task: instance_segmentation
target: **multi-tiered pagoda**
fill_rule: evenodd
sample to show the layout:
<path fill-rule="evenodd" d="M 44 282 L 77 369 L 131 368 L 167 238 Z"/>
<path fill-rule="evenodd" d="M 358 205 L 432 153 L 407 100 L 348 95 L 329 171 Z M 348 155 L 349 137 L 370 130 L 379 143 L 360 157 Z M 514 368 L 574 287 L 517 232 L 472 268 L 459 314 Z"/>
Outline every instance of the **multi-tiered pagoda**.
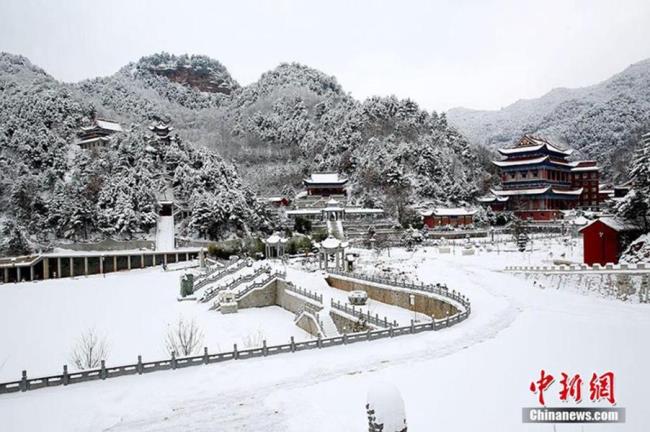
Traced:
<path fill-rule="evenodd" d="M 492 162 L 500 169 L 501 188 L 491 190 L 491 195 L 480 199 L 482 203 L 489 205 L 494 211 L 512 211 L 522 219 L 545 220 L 557 219 L 562 217 L 561 211 L 578 207 L 587 208 L 597 208 L 599 203 L 598 185 L 599 181 L 599 168 L 595 161 L 567 161 L 573 150 L 562 149 L 541 138 L 524 135 L 513 148 L 503 148 L 498 150 L 504 159 Z"/>
<path fill-rule="evenodd" d="M 149 126 L 149 129 L 154 133 L 153 138 L 157 141 L 166 144 L 168 144 L 175 139 L 171 134 L 174 128 L 167 123 L 158 122 L 160 123 L 155 123 Z"/>

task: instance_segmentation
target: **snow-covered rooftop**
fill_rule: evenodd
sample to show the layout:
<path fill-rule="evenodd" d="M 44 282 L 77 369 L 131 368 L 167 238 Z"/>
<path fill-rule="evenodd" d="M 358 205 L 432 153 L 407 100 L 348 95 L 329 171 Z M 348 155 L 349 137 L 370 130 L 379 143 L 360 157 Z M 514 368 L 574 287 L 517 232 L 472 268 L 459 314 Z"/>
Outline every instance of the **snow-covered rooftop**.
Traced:
<path fill-rule="evenodd" d="M 475 214 L 476 210 L 471 209 L 459 208 L 435 208 L 428 210 L 424 210 L 420 212 L 423 216 L 470 216 Z"/>
<path fill-rule="evenodd" d="M 325 249 L 336 249 L 340 247 L 344 248 L 348 246 L 348 242 L 343 242 L 336 238 L 332 236 L 328 236 L 327 238 L 320 243 L 320 247 L 324 248 Z"/>
<path fill-rule="evenodd" d="M 116 122 L 107 120 L 99 119 L 98 118 L 95 122 L 96 126 L 102 128 L 102 129 L 111 130 L 115 132 L 122 132 L 123 130 L 120 124 Z"/>
<path fill-rule="evenodd" d="M 519 189 L 500 190 L 492 189 L 491 188 L 491 192 L 496 196 L 506 196 L 529 195 L 536 195 L 545 193 L 550 191 L 556 194 L 563 195 L 573 195 L 577 196 L 583 193 L 583 188 L 571 189 L 561 189 L 549 186 L 541 188 Z"/>
<path fill-rule="evenodd" d="M 506 155 L 537 151 L 545 148 L 549 151 L 562 154 L 567 156 L 573 153 L 573 150 L 564 150 L 554 145 L 543 139 L 528 135 L 524 135 L 514 148 L 502 148 L 497 150 L 502 154 Z"/>
<path fill-rule="evenodd" d="M 616 231 L 620 232 L 627 231 L 637 231 L 641 229 L 639 225 L 634 222 L 615 217 L 601 217 L 580 229 L 580 233 L 581 232 L 587 229 L 591 226 L 599 222 L 602 223 Z"/>
<path fill-rule="evenodd" d="M 271 244 L 286 243 L 288 239 L 281 237 L 278 233 L 274 233 L 264 241 L 266 242 L 264 243 Z"/>
<path fill-rule="evenodd" d="M 347 182 L 348 179 L 340 178 L 338 173 L 312 173 L 310 178 L 303 180 L 309 184 L 343 184 Z"/>

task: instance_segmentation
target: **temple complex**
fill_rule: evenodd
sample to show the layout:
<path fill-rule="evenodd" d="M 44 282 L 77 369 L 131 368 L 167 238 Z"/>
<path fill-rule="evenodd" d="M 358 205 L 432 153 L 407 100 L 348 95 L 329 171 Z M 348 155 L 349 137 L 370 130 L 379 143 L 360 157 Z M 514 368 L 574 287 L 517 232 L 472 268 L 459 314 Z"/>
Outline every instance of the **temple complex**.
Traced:
<path fill-rule="evenodd" d="M 519 218 L 537 220 L 551 220 L 561 218 L 561 210 L 580 208 L 597 209 L 601 199 L 599 195 L 599 168 L 595 161 L 569 161 L 568 157 L 572 154 L 572 150 L 564 150 L 543 139 L 526 135 L 512 148 L 502 148 L 498 150 L 504 159 L 492 162 L 500 169 L 501 188 L 492 189 L 490 195 L 479 199 L 481 203 L 488 205 L 495 211 L 513 211 Z"/>

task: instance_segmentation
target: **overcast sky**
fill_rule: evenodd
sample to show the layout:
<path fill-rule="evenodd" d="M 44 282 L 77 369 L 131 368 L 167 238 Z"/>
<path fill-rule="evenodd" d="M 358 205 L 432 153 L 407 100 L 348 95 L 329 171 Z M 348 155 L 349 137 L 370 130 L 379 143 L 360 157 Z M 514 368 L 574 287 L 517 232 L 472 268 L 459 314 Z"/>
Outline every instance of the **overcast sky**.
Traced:
<path fill-rule="evenodd" d="M 80 1 L 0 0 L 0 50 L 24 55 L 58 79 L 69 81 L 112 74 L 125 64 L 155 52 L 206 54 L 222 62 L 241 85 L 253 82 L 264 72 L 283 62 L 300 62 L 336 76 L 346 91 L 360 99 L 373 95 L 395 95 L 413 99 L 426 109 L 444 110 L 457 106 L 495 110 L 522 98 L 538 97 L 555 87 L 577 87 L 596 83 L 638 61 L 650 57 L 650 0 L 529 1 L 337 1 L 168 1 Z"/>

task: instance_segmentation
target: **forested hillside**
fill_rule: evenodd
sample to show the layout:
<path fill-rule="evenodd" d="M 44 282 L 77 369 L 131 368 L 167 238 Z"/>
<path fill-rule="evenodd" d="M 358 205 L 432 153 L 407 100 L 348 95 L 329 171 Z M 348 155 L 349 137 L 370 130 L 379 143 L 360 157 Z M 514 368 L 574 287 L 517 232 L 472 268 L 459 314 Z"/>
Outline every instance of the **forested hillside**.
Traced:
<path fill-rule="evenodd" d="M 598 159 L 604 167 L 604 174 L 615 180 L 621 180 L 625 177 L 626 167 L 642 133 L 650 129 L 650 59 L 632 65 L 620 73 L 601 83 L 589 87 L 576 89 L 556 89 L 537 99 L 521 100 L 498 111 L 479 111 L 460 108 L 449 110 L 448 115 L 450 123 L 459 129 L 473 144 L 482 145 L 492 149 L 511 144 L 526 132 L 546 137 L 562 145 L 577 149 L 576 156 Z"/>
<path fill-rule="evenodd" d="M 177 200 L 187 203 L 194 215 L 183 227 L 185 235 L 220 238 L 231 233 L 269 228 L 265 214 L 255 200 L 255 194 L 288 193 L 300 187 L 302 178 L 311 171 L 336 170 L 348 176 L 355 198 L 368 204 L 394 206 L 426 200 L 438 202 L 459 202 L 473 198 L 482 187 L 483 172 L 474 149 L 448 124 L 444 115 L 423 111 L 413 102 L 392 97 L 372 98 L 360 103 L 345 93 L 335 78 L 299 64 L 282 64 L 249 86 L 241 87 L 218 61 L 202 56 L 175 56 L 163 53 L 147 57 L 126 66 L 113 75 L 72 84 L 61 83 L 23 57 L 9 54 L 0 54 L 0 218 L 3 232 L 15 249 L 44 246 L 56 239 L 86 240 L 106 237 L 125 238 L 149 235 L 156 221 L 156 195 L 172 184 Z M 76 133 L 95 116 L 119 121 L 125 131 L 116 135 L 109 149 L 94 156 L 76 146 Z M 152 146 L 147 127 L 154 121 L 171 121 L 180 140 L 165 148 Z"/>
<path fill-rule="evenodd" d="M 162 98 L 147 88 L 138 89 L 144 94 L 151 91 L 155 101 L 148 104 L 146 97 L 138 97 L 129 89 L 118 85 L 110 89 L 115 99 L 102 101 L 101 91 L 88 98 L 90 84 L 70 85 L 60 83 L 22 57 L 2 53 L 0 61 L 0 228 L 2 235 L 2 246 L 6 252 L 18 253 L 46 246 L 55 239 L 85 240 L 93 239 L 146 237 L 156 223 L 157 195 L 171 185 L 178 200 L 198 209 L 187 223 L 187 233 L 216 238 L 238 230 L 262 229 L 267 227 L 267 221 L 251 190 L 242 184 L 234 166 L 223 161 L 216 153 L 182 140 L 165 147 L 153 147 L 147 132 L 148 121 L 162 114 L 159 108 Z M 125 131 L 115 136 L 109 148 L 94 155 L 74 145 L 76 132 L 97 113 L 117 113 L 118 102 Z M 195 92 L 184 92 L 181 85 L 174 94 L 169 85 L 170 94 L 188 104 L 198 101 L 210 106 L 218 97 Z M 184 105 L 168 102 L 173 107 Z M 111 107 L 108 111 L 101 102 Z"/>

